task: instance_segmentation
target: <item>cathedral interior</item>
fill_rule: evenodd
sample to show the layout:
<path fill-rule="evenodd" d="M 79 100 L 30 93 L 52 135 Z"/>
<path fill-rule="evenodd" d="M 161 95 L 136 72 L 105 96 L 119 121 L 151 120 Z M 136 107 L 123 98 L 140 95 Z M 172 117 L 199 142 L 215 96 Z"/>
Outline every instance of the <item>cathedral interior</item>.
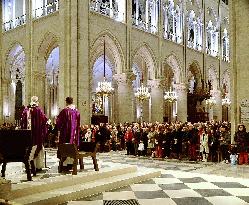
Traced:
<path fill-rule="evenodd" d="M 71 96 L 81 116 L 81 125 L 108 123 L 114 125 L 122 123 L 166 123 L 178 122 L 187 123 L 225 122 L 230 125 L 231 143 L 234 144 L 234 134 L 239 123 L 249 129 L 249 91 L 247 84 L 249 76 L 248 70 L 249 58 L 248 41 L 249 21 L 249 2 L 245 0 L 236 1 L 220 0 L 49 0 L 2 0 L 0 4 L 0 23 L 2 27 L 0 34 L 0 125 L 14 125 L 18 128 L 24 108 L 29 104 L 32 96 L 39 97 L 39 105 L 52 123 L 56 121 L 57 116 L 65 106 L 66 97 Z M 91 161 L 86 160 L 86 172 L 82 171 L 73 179 L 71 175 L 60 175 L 57 170 L 58 161 L 55 149 L 45 149 L 47 167 L 33 181 L 37 184 L 24 183 L 26 176 L 20 163 L 8 163 L 5 179 L 11 181 L 11 192 L 5 204 L 90 204 L 141 204 L 230 204 L 234 205 L 249 204 L 249 184 L 248 165 L 233 166 L 216 162 L 199 163 L 179 162 L 173 159 L 164 161 L 152 159 L 126 156 L 124 151 L 97 154 L 100 169 L 99 176 L 93 171 Z M 4 188 L 9 184 L 0 177 L 0 199 L 4 197 Z M 70 179 L 81 181 L 85 185 L 69 183 Z M 100 180 L 103 174 L 103 178 L 95 188 L 89 183 Z M 33 188 L 35 194 L 32 199 L 28 186 Z M 92 175 L 89 180 L 85 177 L 86 173 Z M 71 188 L 80 191 L 68 193 Z M 45 190 L 51 190 L 51 198 Z M 109 178 L 113 174 L 118 179 Z"/>

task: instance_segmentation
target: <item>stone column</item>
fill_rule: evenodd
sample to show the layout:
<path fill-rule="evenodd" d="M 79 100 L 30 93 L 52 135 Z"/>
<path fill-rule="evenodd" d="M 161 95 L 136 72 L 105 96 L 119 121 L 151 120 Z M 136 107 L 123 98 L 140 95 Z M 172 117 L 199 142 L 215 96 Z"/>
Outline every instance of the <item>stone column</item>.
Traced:
<path fill-rule="evenodd" d="M 132 81 L 134 78 L 135 77 L 133 73 L 129 73 L 127 74 L 123 73 L 121 74 L 117 74 L 112 77 L 116 80 L 116 81 L 118 85 L 117 98 L 116 100 L 118 101 L 118 106 L 116 111 L 118 112 L 118 122 L 122 123 L 125 122 L 132 122 L 134 119 L 134 105 L 132 96 L 135 94 L 133 94 Z"/>
<path fill-rule="evenodd" d="M 2 77 L 3 79 L 2 72 L 0 72 L 0 83 L 1 87 L 0 92 L 0 122 L 2 125 L 3 119 L 3 94 L 2 92 L 3 86 Z M 0 70 L 3 71 L 3 60 L 2 45 L 2 32 L 3 32 L 1 29 L 0 35 Z M 2 3 L 0 3 L 0 24 L 1 26 L 3 25 L 2 18 L 3 20 L 2 7 Z M 0 28 L 2 29 L 4 28 Z"/>
<path fill-rule="evenodd" d="M 163 108 L 164 104 L 163 100 L 163 90 L 161 85 L 161 81 L 159 80 L 150 80 L 148 83 L 148 85 L 151 89 L 151 122 L 157 122 L 155 121 L 162 122 L 163 122 L 164 109 Z"/>
<path fill-rule="evenodd" d="M 25 79 L 25 94 L 24 103 L 26 106 L 29 102 L 32 95 L 36 95 L 38 94 L 34 93 L 33 89 L 35 86 L 34 81 L 32 77 L 33 67 L 32 61 L 33 55 L 33 34 L 32 15 L 32 1 L 30 0 L 25 0 L 26 7 L 26 36 L 27 42 L 26 42 L 25 59 L 25 74 L 26 72 Z"/>
<path fill-rule="evenodd" d="M 248 13 L 249 8 L 249 4 L 248 0 L 240 0 L 238 1 L 229 1 L 229 10 L 230 18 L 229 22 L 230 26 L 229 33 L 230 39 L 231 63 L 230 61 L 231 84 L 231 111 L 232 137 L 236 130 L 238 122 L 240 124 L 240 107 L 242 99 L 249 100 L 249 93 L 247 88 L 247 84 L 249 77 L 248 67 L 249 63 L 249 49 L 248 51 L 249 43 L 248 39 L 249 25 L 249 11 Z M 244 123 L 247 129 L 249 129 L 249 122 Z M 232 140 L 233 143 L 233 137 Z"/>
<path fill-rule="evenodd" d="M 186 122 L 187 120 L 187 91 L 188 91 L 185 85 L 183 84 L 174 84 L 174 88 L 176 93 L 177 93 L 178 98 L 177 99 L 177 120 L 182 122 Z"/>
<path fill-rule="evenodd" d="M 82 0 L 78 0 L 78 16 L 79 20 L 78 25 L 78 35 L 77 39 L 78 43 L 78 67 L 77 65 L 78 75 L 78 108 L 81 114 L 81 123 L 90 123 L 91 119 L 91 105 L 92 101 L 91 96 L 90 77 L 92 74 L 92 68 L 88 67 L 90 66 L 89 51 L 90 53 L 89 44 L 89 31 L 88 33 L 89 27 L 89 1 Z"/>
<path fill-rule="evenodd" d="M 215 120 L 220 121 L 222 120 L 222 100 L 221 91 L 219 90 L 214 90 L 216 91 L 212 91 L 212 95 L 215 99 L 216 100 L 216 104 L 213 107 L 213 115 Z"/>

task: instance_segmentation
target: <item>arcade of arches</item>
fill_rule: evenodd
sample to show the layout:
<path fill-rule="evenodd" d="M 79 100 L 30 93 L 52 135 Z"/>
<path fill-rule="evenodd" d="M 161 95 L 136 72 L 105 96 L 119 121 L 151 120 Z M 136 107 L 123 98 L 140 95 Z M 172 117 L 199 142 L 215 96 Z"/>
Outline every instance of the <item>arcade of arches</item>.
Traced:
<path fill-rule="evenodd" d="M 44 5 L 40 5 L 38 0 L 34 1 L 26 0 L 4 0 L 1 6 L 1 22 L 3 29 L 0 35 L 1 78 L 0 117 L 1 122 L 14 122 L 19 120 L 21 107 L 28 104 L 31 96 L 36 94 L 39 98 L 40 104 L 51 119 L 55 118 L 60 109 L 64 107 L 64 98 L 71 95 L 82 116 L 82 123 L 90 123 L 92 116 L 107 116 L 109 122 L 129 122 L 142 120 L 151 122 L 160 121 L 172 121 L 176 120 L 198 122 L 196 121 L 219 120 L 231 121 L 231 116 L 239 116 L 238 101 L 247 97 L 234 92 L 236 79 L 233 68 L 230 62 L 236 53 L 231 55 L 231 31 L 230 27 L 233 21 L 229 21 L 229 6 L 222 1 L 211 0 L 207 1 L 194 0 L 190 1 L 170 0 L 130 0 L 126 1 L 118 0 L 92 0 L 88 2 L 83 0 L 75 1 L 43 1 Z M 96 94 L 97 83 L 104 78 L 113 85 L 114 91 L 110 96 L 100 96 Z M 134 94 L 141 84 L 148 87 L 150 94 L 150 98 L 140 104 Z M 164 100 L 164 93 L 172 89 L 178 96 L 177 101 L 171 102 Z M 233 100 L 236 93 L 239 98 L 235 107 L 222 104 L 222 100 L 229 99 Z"/>

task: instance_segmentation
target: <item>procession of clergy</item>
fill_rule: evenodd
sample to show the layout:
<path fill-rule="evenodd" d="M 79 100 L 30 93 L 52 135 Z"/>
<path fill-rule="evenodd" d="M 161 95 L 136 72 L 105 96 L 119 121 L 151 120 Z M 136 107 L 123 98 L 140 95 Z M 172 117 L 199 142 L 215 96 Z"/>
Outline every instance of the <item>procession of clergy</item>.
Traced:
<path fill-rule="evenodd" d="M 37 171 L 41 170 L 44 166 L 44 149 L 43 144 L 47 134 L 47 124 L 48 120 L 46 116 L 42 110 L 39 106 L 38 97 L 34 95 L 31 99 L 31 103 L 25 108 L 22 114 L 20 125 L 22 129 L 31 129 L 32 139 L 32 145 L 33 145 L 30 156 L 30 160 L 34 160 Z M 66 107 L 61 111 L 57 117 L 56 123 L 59 133 L 59 143 L 69 143 L 79 145 L 79 138 L 80 118 L 80 114 L 73 104 L 73 97 L 66 97 Z"/>

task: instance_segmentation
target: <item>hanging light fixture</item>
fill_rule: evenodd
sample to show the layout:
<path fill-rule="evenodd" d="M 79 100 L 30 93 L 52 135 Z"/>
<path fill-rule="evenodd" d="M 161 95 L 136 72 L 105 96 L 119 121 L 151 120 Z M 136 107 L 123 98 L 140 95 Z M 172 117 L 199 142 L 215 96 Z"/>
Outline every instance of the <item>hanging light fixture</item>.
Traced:
<path fill-rule="evenodd" d="M 106 51 L 105 46 L 105 36 L 104 38 L 104 77 L 103 81 L 99 82 L 98 83 L 98 87 L 96 88 L 96 92 L 98 95 L 107 96 L 111 94 L 113 94 L 111 93 L 115 90 L 114 89 L 112 86 L 111 82 L 107 82 L 106 75 L 105 77 L 106 73 L 105 75 L 106 66 L 105 68 L 106 64 L 106 59 L 105 55 L 106 57 L 105 49 Z"/>
<path fill-rule="evenodd" d="M 222 105 L 227 106 L 228 107 L 231 103 L 231 101 L 228 96 L 226 92 L 225 96 L 226 97 L 222 99 Z"/>
<path fill-rule="evenodd" d="M 144 86 L 143 83 L 143 74 L 142 76 L 141 85 L 138 89 L 137 87 L 137 92 L 135 92 L 135 97 L 140 101 L 138 102 L 142 102 L 150 98 L 150 93 L 148 87 Z"/>
<path fill-rule="evenodd" d="M 165 91 L 164 99 L 169 102 L 173 102 L 177 101 L 178 96 L 177 95 L 175 91 L 172 91 L 171 87 L 170 86 L 170 90 L 166 92 Z"/>

